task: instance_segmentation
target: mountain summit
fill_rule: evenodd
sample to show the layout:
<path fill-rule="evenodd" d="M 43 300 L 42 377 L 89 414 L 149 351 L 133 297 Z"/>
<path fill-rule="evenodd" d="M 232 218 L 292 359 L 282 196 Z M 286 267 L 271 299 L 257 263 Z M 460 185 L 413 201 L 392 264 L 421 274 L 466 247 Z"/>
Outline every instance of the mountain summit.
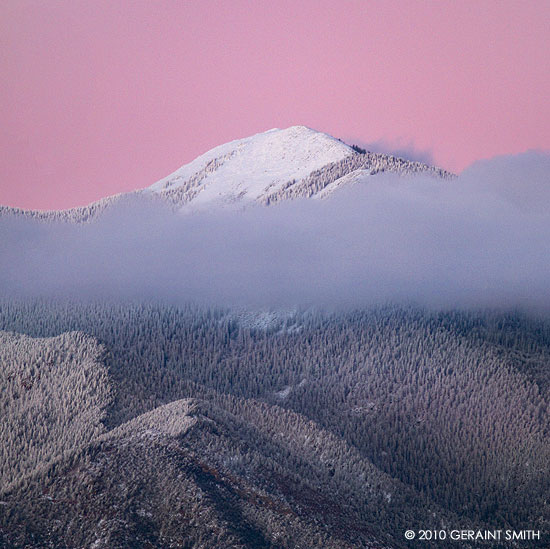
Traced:
<path fill-rule="evenodd" d="M 298 198 L 324 198 L 341 186 L 353 184 L 367 176 L 371 176 L 383 172 L 391 172 L 407 175 L 421 173 L 445 179 L 454 175 L 439 168 L 381 153 L 360 152 L 330 135 L 302 126 L 294 126 L 286 129 L 274 129 L 221 145 L 205 153 L 149 187 L 136 191 L 108 197 L 88 205 L 67 210 L 46 212 L 30 211 L 0 206 L 0 214 L 15 214 L 41 219 L 62 219 L 79 222 L 88 221 L 111 205 L 126 200 L 148 198 L 167 202 L 177 209 L 186 212 L 232 206 L 242 207 L 252 203 L 270 205 L 286 200 Z"/>
<path fill-rule="evenodd" d="M 293 180 L 300 180 L 329 164 L 338 162 L 354 154 L 353 148 L 326 134 L 301 126 L 294 126 L 283 130 L 274 129 L 242 139 L 236 140 L 212 149 L 170 175 L 151 186 L 150 190 L 171 196 L 180 195 L 197 204 L 202 204 L 220 201 L 229 202 L 241 199 L 257 201 L 279 190 L 286 183 Z"/>
<path fill-rule="evenodd" d="M 189 206 L 193 209 L 253 201 L 267 205 L 286 199 L 301 197 L 324 197 L 341 185 L 355 181 L 358 177 L 385 171 L 404 173 L 426 172 L 442 177 L 450 174 L 439 169 L 383 154 L 361 153 L 330 135 L 302 126 L 294 126 L 286 129 L 274 129 L 216 147 L 149 187 L 146 191 L 157 193 L 180 206 Z"/>

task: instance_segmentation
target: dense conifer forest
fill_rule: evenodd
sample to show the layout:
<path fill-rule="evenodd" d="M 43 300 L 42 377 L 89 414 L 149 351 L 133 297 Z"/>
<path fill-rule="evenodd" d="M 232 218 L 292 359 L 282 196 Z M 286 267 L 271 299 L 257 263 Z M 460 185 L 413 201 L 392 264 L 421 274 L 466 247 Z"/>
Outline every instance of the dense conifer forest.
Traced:
<path fill-rule="evenodd" d="M 541 530 L 541 541 L 517 542 L 518 547 L 547 547 L 549 526 L 550 466 L 549 405 L 550 321 L 518 312 L 431 311 L 412 307 L 386 307 L 337 312 L 308 310 L 257 312 L 147 303 L 91 303 L 5 300 L 0 303 L 0 433 L 0 545 L 4 547 L 337 547 L 417 547 L 420 542 L 404 540 L 406 529 L 481 528 Z"/>

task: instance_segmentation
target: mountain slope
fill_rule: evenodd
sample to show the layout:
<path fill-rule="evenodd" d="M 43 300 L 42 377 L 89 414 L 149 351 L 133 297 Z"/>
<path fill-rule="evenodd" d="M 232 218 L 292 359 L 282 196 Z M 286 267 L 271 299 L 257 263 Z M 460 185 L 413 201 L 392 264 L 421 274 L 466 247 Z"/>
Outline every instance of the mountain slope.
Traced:
<path fill-rule="evenodd" d="M 324 198 L 340 187 L 353 184 L 369 176 L 384 172 L 391 172 L 403 175 L 424 174 L 440 178 L 448 178 L 454 176 L 442 169 L 380 153 L 358 152 L 341 141 L 321 132 L 302 126 L 295 126 L 283 130 L 275 129 L 221 145 L 207 152 L 146 189 L 107 197 L 86 206 L 57 211 L 42 212 L 0 206 L 0 215 L 16 215 L 41 220 L 53 219 L 78 222 L 87 222 L 109 208 L 129 201 L 142 200 L 164 203 L 186 212 L 235 206 L 242 207 L 255 203 L 271 205 L 281 201 L 307 197 Z"/>
<path fill-rule="evenodd" d="M 408 521 L 452 520 L 453 516 L 435 507 L 433 515 L 422 508 L 422 499 L 407 487 L 382 473 L 346 443 L 298 414 L 252 400 L 219 396 L 213 398 L 188 398 L 172 402 L 139 416 L 91 442 L 89 446 L 63 459 L 2 495 L 4 512 L 0 512 L 0 536 L 11 547 L 21 547 L 30 542 L 39 547 L 60 546 L 106 548 L 146 547 L 265 548 L 318 547 L 339 549 L 401 547 L 386 534 L 384 525 L 395 520 L 398 530 L 408 525 L 396 513 L 405 503 L 416 502 Z"/>
<path fill-rule="evenodd" d="M 387 171 L 403 174 L 426 173 L 440 177 L 447 177 L 451 175 L 443 170 L 389 155 L 366 152 L 360 153 L 339 140 L 328 135 L 303 126 L 294 126 L 283 130 L 275 129 L 217 147 L 208 152 L 151 186 L 148 190 L 157 193 L 178 205 L 193 210 L 237 203 L 241 204 L 254 201 L 267 205 L 287 199 L 316 196 L 324 197 L 340 186 L 334 182 L 343 179 L 342 184 L 350 184 L 365 176 Z"/>
<path fill-rule="evenodd" d="M 126 523 L 130 536 L 141 532 L 139 509 L 153 514 L 155 536 L 174 528 L 168 537 L 180 538 L 172 509 L 193 508 L 192 500 L 171 500 L 173 487 L 176 495 L 206 489 L 213 500 L 202 499 L 196 516 L 214 512 L 213 524 L 239 535 L 255 530 L 269 540 L 289 507 L 302 521 L 293 532 L 286 530 L 287 540 L 313 532 L 335 536 L 338 529 L 356 537 L 337 536 L 336 547 L 382 540 L 397 548 L 406 544 L 402 534 L 408 527 L 481 527 L 549 530 L 548 366 L 550 354 L 550 323 L 520 315 L 444 312 L 386 308 L 327 315 L 315 311 L 268 315 L 187 307 L 182 309 L 157 305 L 17 303 L 0 302 L 0 328 L 44 337 L 76 329 L 102 342 L 108 351 L 104 359 L 114 396 L 103 423 L 107 431 L 90 442 L 84 455 L 64 456 L 62 468 L 37 470 L 0 495 L 0 526 L 12 544 L 23 527 L 23 540 L 65 515 L 58 529 L 73 527 L 78 516 L 86 516 L 79 531 L 91 535 L 103 516 L 113 517 L 109 528 Z M 322 538 L 304 547 L 328 547 L 332 545 Z M 87 538 L 68 547 L 90 546 L 96 538 Z M 180 501 L 157 511 L 155 501 Z M 206 535 L 209 529 L 196 524 L 194 535 Z M 83 501 L 81 512 L 71 507 L 72 500 Z M 95 509 L 100 517 L 96 523 L 86 514 Z M 547 547 L 547 537 L 528 547 Z M 56 506 L 41 496 L 46 487 Z M 153 537 L 153 547 L 163 547 L 160 537 Z M 135 491 L 118 493 L 121 483 Z M 232 546 L 227 544 L 194 545 L 198 547 Z M 257 548 L 247 537 L 242 545 Z M 283 503 L 288 507 L 272 507 L 270 502 Z"/>
<path fill-rule="evenodd" d="M 49 338 L 33 338 L 18 334 L 0 331 L 0 439 L 4 442 L 0 446 L 0 491 L 31 474 L 37 468 L 45 466 L 61 456 L 89 442 L 104 431 L 102 422 L 112 398 L 112 391 L 103 361 L 106 349 L 94 339 L 80 332 L 72 332 Z"/>
<path fill-rule="evenodd" d="M 150 187 L 150 190 L 172 196 L 186 192 L 195 205 L 217 202 L 229 202 L 241 199 L 248 200 L 258 200 L 267 193 L 276 191 L 291 179 L 301 179 L 328 164 L 339 161 L 355 153 L 353 149 L 333 137 L 302 126 L 296 126 L 283 130 L 275 129 L 216 147 Z"/>

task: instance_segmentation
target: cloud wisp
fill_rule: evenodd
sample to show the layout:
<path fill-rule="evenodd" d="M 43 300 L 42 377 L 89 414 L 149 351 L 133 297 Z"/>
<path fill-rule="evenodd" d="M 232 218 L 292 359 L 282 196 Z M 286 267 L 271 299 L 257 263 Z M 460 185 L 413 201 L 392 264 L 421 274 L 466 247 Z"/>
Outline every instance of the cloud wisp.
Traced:
<path fill-rule="evenodd" d="M 421 162 L 433 166 L 435 162 L 432 151 L 428 149 L 420 149 L 411 141 L 398 140 L 389 142 L 383 139 L 367 143 L 360 140 L 352 140 L 348 141 L 355 144 L 368 151 L 377 153 L 390 154 L 400 158 L 404 158 L 408 160 Z"/>

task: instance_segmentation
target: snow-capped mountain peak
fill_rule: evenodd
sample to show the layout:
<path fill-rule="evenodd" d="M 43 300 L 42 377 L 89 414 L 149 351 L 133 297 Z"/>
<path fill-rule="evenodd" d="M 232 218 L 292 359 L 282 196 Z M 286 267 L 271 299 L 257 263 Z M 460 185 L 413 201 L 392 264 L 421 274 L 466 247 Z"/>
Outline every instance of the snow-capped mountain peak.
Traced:
<path fill-rule="evenodd" d="M 233 202 L 241 199 L 245 200 L 260 201 L 267 196 L 280 190 L 282 186 L 292 181 L 302 180 L 315 171 L 354 154 L 353 149 L 342 142 L 324 133 L 313 130 L 304 126 L 295 126 L 285 129 L 274 129 L 216 147 L 149 187 L 150 191 L 174 197 L 179 196 L 178 202 L 185 203 L 192 202 L 195 207 L 204 204 Z"/>
<path fill-rule="evenodd" d="M 78 222 L 88 221 L 112 206 L 126 201 L 147 199 L 163 203 L 167 202 L 178 210 L 189 212 L 233 205 L 244 206 L 254 203 L 269 205 L 298 198 L 325 198 L 341 187 L 353 185 L 381 172 L 392 172 L 404 175 L 421 173 L 439 178 L 454 177 L 450 173 L 436 167 L 380 153 L 374 153 L 351 147 L 330 135 L 302 126 L 293 126 L 286 129 L 274 129 L 215 147 L 151 186 L 144 189 L 105 198 L 86 206 L 57 211 L 41 212 L 0 206 L 0 214 L 19 215 L 41 219 L 62 219 Z"/>

